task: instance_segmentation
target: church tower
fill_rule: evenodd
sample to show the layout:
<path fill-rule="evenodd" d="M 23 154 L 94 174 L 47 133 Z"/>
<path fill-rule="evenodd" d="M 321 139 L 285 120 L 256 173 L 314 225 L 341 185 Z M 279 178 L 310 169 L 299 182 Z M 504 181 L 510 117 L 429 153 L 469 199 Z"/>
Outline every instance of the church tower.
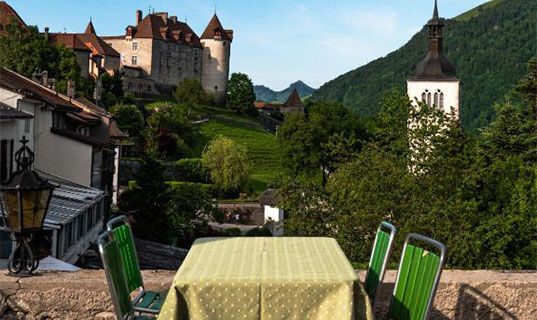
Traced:
<path fill-rule="evenodd" d="M 417 106 L 416 99 L 449 113 L 454 112 L 457 121 L 460 117 L 460 82 L 456 75 L 456 69 L 443 54 L 443 29 L 445 25 L 445 19 L 439 18 L 437 1 L 435 0 L 434 10 L 432 19 L 428 22 L 427 26 L 429 30 L 428 43 L 428 52 L 426 56 L 417 66 L 415 73 L 407 79 L 407 93 L 413 104 Z"/>
<path fill-rule="evenodd" d="M 224 29 L 216 14 L 215 14 L 202 35 L 200 40 L 203 48 L 202 59 L 202 73 L 201 82 L 204 89 L 208 92 L 214 94 L 217 103 L 225 106 L 230 66 L 230 55 L 231 45 L 233 38 L 233 31 Z"/>

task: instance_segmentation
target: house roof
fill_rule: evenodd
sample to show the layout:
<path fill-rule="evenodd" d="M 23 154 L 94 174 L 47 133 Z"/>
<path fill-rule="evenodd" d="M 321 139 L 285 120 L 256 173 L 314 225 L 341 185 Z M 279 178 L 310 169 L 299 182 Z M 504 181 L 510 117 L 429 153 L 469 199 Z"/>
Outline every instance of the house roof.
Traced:
<path fill-rule="evenodd" d="M 110 113 L 103 108 L 99 107 L 99 106 L 83 97 L 79 97 L 75 99 L 75 105 L 77 102 L 81 104 L 92 112 L 100 116 L 105 117 L 111 117 Z"/>
<path fill-rule="evenodd" d="M 14 9 L 8 4 L 4 1 L 0 1 L 0 35 L 5 25 L 11 23 L 12 19 L 13 18 L 14 18 L 16 22 L 20 25 L 25 28 L 27 28 L 26 24 Z"/>
<path fill-rule="evenodd" d="M 78 107 L 72 103 L 70 98 L 64 95 L 44 86 L 29 79 L 15 72 L 5 68 L 0 68 L 0 86 L 14 92 L 20 93 L 27 98 L 35 99 L 44 102 L 54 108 L 62 109 L 69 112 L 83 112 L 82 108 Z"/>
<path fill-rule="evenodd" d="M 269 103 L 260 101 L 256 101 L 255 103 L 254 101 L 254 107 L 258 109 L 272 109 L 276 110 L 280 108 L 283 105 L 279 104 Z"/>
<path fill-rule="evenodd" d="M 135 31 L 133 35 L 134 38 L 148 38 L 173 41 L 176 40 L 171 36 L 174 34 L 181 35 L 180 39 L 181 43 L 201 48 L 201 43 L 199 38 L 193 30 L 186 23 L 173 19 L 168 18 L 166 13 L 157 13 L 155 14 L 148 14 L 136 27 L 132 27 Z M 169 36 L 165 37 L 167 33 Z"/>
<path fill-rule="evenodd" d="M 79 38 L 76 34 L 54 33 L 50 34 L 49 35 L 49 42 L 52 43 L 58 44 L 62 44 L 67 48 L 79 51 L 84 51 L 91 52 L 91 51 Z"/>
<path fill-rule="evenodd" d="M 283 106 L 286 107 L 304 107 L 304 106 L 299 96 L 297 89 L 295 88 L 292 92 L 287 100 L 284 104 Z"/>
<path fill-rule="evenodd" d="M 118 139 L 123 139 L 128 138 L 128 135 L 121 130 L 119 128 L 116 120 L 111 120 L 110 122 L 109 129 L 109 133 L 110 137 Z"/>
<path fill-rule="evenodd" d="M 278 191 L 275 189 L 267 189 L 261 194 L 260 199 L 260 204 L 262 205 L 266 205 L 273 206 L 277 205 L 280 199 L 279 200 Z"/>
<path fill-rule="evenodd" d="M 232 31 L 230 30 L 225 30 L 222 25 L 217 15 L 215 14 L 210 21 L 208 25 L 203 33 L 201 37 L 201 39 L 214 39 L 215 35 L 218 31 L 220 32 L 223 39 L 231 41 L 232 39 Z"/>
<path fill-rule="evenodd" d="M 90 21 L 87 26 L 84 33 L 87 34 L 96 34 L 96 32 L 92 23 L 91 19 L 90 17 Z"/>
<path fill-rule="evenodd" d="M 32 114 L 21 111 L 20 111 L 5 104 L 1 102 L 0 103 L 0 120 L 24 119 L 34 118 Z"/>
<path fill-rule="evenodd" d="M 74 50 L 89 51 L 96 54 L 120 57 L 120 53 L 114 49 L 96 34 L 95 29 L 91 21 L 90 21 L 86 28 L 85 33 L 53 33 L 49 34 L 49 41 L 52 43 L 62 43 L 67 47 Z"/>
<path fill-rule="evenodd" d="M 102 200 L 105 196 L 105 192 L 97 189 L 78 185 L 68 180 L 53 176 L 43 172 L 36 170 L 42 178 L 49 180 L 52 184 L 57 186 L 54 190 L 44 222 L 44 227 L 49 228 L 57 229 L 73 220 L 78 216 L 84 213 L 87 209 L 91 207 L 97 202 Z M 0 210 L 3 210 L 2 201 L 3 203 L 2 195 L 0 192 Z"/>

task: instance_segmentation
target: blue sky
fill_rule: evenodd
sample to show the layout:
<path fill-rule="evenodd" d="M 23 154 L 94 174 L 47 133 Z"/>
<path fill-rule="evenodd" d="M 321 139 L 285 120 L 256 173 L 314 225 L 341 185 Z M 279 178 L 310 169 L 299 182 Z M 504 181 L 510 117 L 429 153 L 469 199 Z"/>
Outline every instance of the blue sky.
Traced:
<path fill-rule="evenodd" d="M 177 15 L 181 21 L 186 19 L 197 34 L 201 34 L 212 16 L 216 2 L 218 14 L 225 28 L 234 29 L 235 39 L 232 48 L 231 67 L 233 72 L 238 71 L 247 73 L 256 84 L 263 84 L 278 90 L 283 89 L 296 80 L 302 80 L 315 88 L 337 76 L 385 55 L 405 44 L 426 22 L 432 16 L 433 0 L 335 0 L 329 1 L 313 0 L 116 0 L 6 0 L 28 24 L 36 25 L 42 30 L 47 25 L 51 31 L 83 32 L 91 15 L 98 35 L 114 35 L 123 34 L 125 26 L 134 24 L 136 8 L 143 10 L 145 17 L 150 6 L 157 11 L 168 11 L 170 15 Z M 483 0 L 439 0 L 440 15 L 447 18 L 453 17 L 487 1 Z"/>

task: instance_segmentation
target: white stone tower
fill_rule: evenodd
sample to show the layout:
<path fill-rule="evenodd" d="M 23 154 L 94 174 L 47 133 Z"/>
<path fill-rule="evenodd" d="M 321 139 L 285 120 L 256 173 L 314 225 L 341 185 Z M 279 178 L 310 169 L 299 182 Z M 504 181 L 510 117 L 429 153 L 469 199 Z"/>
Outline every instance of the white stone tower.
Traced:
<path fill-rule="evenodd" d="M 445 19 L 439 17 L 438 12 L 437 1 L 435 0 L 434 10 L 432 19 L 428 22 L 427 26 L 429 30 L 428 47 L 428 52 L 425 58 L 417 66 L 415 74 L 411 76 L 407 79 L 407 94 L 416 106 L 417 104 L 415 100 L 417 99 L 446 112 L 447 113 L 454 112 L 457 122 L 460 117 L 460 82 L 456 75 L 456 69 L 443 54 L 443 28 L 445 25 Z"/>
<path fill-rule="evenodd" d="M 230 66 L 230 59 L 231 45 L 233 38 L 233 31 L 224 29 L 216 14 L 215 14 L 202 35 L 200 40 L 203 48 L 202 59 L 202 73 L 201 82 L 203 87 L 206 91 L 214 94 L 217 104 L 226 105 L 226 97 Z"/>

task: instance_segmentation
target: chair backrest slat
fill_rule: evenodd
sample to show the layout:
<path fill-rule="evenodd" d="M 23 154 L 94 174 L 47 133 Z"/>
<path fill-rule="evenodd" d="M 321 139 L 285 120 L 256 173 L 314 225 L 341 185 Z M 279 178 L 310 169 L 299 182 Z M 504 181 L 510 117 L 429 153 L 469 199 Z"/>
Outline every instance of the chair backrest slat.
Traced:
<path fill-rule="evenodd" d="M 376 299 L 378 288 L 383 279 L 387 266 L 392 247 L 393 242 L 396 232 L 396 228 L 392 225 L 386 222 L 382 222 L 378 229 L 375 239 L 370 261 L 365 282 L 365 288 L 368 295 L 373 301 L 373 304 Z M 388 232 L 382 229 L 388 229 Z"/>
<path fill-rule="evenodd" d="M 115 309 L 118 319 L 124 319 L 133 313 L 133 308 L 127 286 L 126 279 L 122 268 L 120 254 L 117 242 L 113 239 L 113 234 L 107 231 L 99 237 L 99 249 L 105 270 L 108 283 Z"/>
<path fill-rule="evenodd" d="M 391 319 L 400 320 L 422 320 L 427 318 L 436 290 L 445 258 L 445 247 L 441 244 L 431 239 L 416 234 L 412 234 L 407 238 L 400 264 L 391 304 L 390 313 Z M 419 246 L 407 243 L 412 239 L 416 239 L 431 244 L 439 249 L 440 255 L 426 250 Z"/>
<path fill-rule="evenodd" d="M 141 287 L 143 288 L 143 281 L 140 269 L 135 247 L 133 240 L 132 231 L 127 221 L 127 217 L 122 216 L 108 222 L 107 226 L 108 230 L 113 231 L 120 250 L 122 266 L 127 280 L 128 291 L 131 292 Z"/>

